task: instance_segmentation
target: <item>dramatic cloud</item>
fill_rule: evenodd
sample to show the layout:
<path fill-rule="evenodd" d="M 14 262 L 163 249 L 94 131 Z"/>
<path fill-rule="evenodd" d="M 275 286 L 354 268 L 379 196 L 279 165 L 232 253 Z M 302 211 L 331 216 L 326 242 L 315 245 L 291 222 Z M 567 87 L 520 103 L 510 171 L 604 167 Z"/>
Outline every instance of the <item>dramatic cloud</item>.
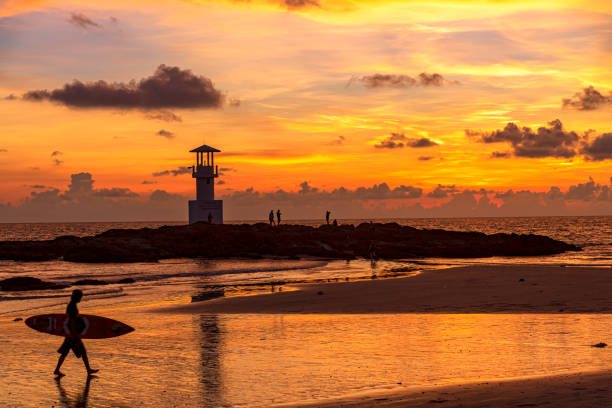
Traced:
<path fill-rule="evenodd" d="M 158 111 L 150 112 L 146 113 L 145 118 L 153 120 L 158 120 L 168 122 L 182 122 L 182 117 L 170 111 L 164 110 L 160 110 Z"/>
<path fill-rule="evenodd" d="M 486 143 L 496 143 L 505 142 L 510 144 L 513 150 L 513 154 L 518 157 L 538 158 L 547 157 L 555 157 L 568 158 L 573 157 L 577 154 L 576 147 L 580 139 L 578 135 L 572 131 L 565 131 L 560 120 L 556 119 L 548 123 L 549 127 L 541 127 L 534 131 L 528 127 L 519 128 L 515 123 L 508 123 L 503 130 L 498 130 L 489 133 L 466 130 L 466 135 L 470 137 L 477 137 L 479 142 Z"/>
<path fill-rule="evenodd" d="M 158 172 L 151 173 L 153 177 L 158 177 L 170 175 L 176 176 L 184 174 L 188 174 L 192 173 L 192 167 L 184 166 L 178 167 L 180 168 L 169 170 L 165 170 Z"/>
<path fill-rule="evenodd" d="M 407 141 L 406 145 L 409 147 L 415 148 L 419 148 L 436 146 L 439 144 L 434 141 L 427 138 L 422 138 L 418 139 L 412 139 L 408 141 Z"/>
<path fill-rule="evenodd" d="M 224 200 L 224 212 L 228 220 L 251 220 L 264 219 L 271 208 L 280 208 L 287 219 L 323 218 L 326 210 L 331 210 L 337 219 L 366 218 L 504 216 L 575 215 L 604 215 L 612 212 L 612 178 L 604 184 L 597 183 L 592 179 L 569 187 L 565 192 L 554 186 L 547 191 L 515 190 L 497 191 L 462 189 L 453 185 L 439 185 L 424 195 L 421 188 L 402 185 L 392 188 L 386 183 L 351 189 L 341 187 L 327 191 L 304 182 L 294 191 L 279 190 L 262 193 L 251 188 L 222 194 L 218 197 Z M 0 222 L 72 221 L 179 220 L 186 222 L 188 197 L 158 190 L 145 197 L 122 187 L 94 188 L 94 181 L 90 173 L 85 172 L 71 175 L 71 182 L 65 191 L 49 187 L 41 191 L 32 191 L 28 197 L 18 204 L 0 203 Z M 38 190 L 45 186 L 31 186 Z"/>
<path fill-rule="evenodd" d="M 608 159 L 612 159 L 612 133 L 606 133 L 597 137 L 591 142 L 586 141 L 583 146 L 581 150 L 587 160 L 598 161 Z"/>
<path fill-rule="evenodd" d="M 416 148 L 420 148 L 436 146 L 439 144 L 427 138 L 407 138 L 404 134 L 396 133 L 391 133 L 391 135 L 381 140 L 374 144 L 374 148 L 385 149 L 391 149 L 407 147 Z"/>
<path fill-rule="evenodd" d="M 101 26 L 93 21 L 83 13 L 72 13 L 70 17 L 67 21 L 72 24 L 78 27 L 86 30 L 92 28 L 98 28 Z"/>
<path fill-rule="evenodd" d="M 172 132 L 162 129 L 155 133 L 159 136 L 162 136 L 168 139 L 173 139 L 175 136 L 176 135 Z"/>
<path fill-rule="evenodd" d="M 434 86 L 439 87 L 448 82 L 444 79 L 442 75 L 435 73 L 432 74 L 424 73 L 419 74 L 416 78 L 406 75 L 400 74 L 377 74 L 359 77 L 354 77 L 350 79 L 347 86 L 350 86 L 353 82 L 358 81 L 362 83 L 367 88 L 404 88 L 418 86 L 428 87 L 429 86 Z"/>
<path fill-rule="evenodd" d="M 433 190 L 427 194 L 427 197 L 434 198 L 445 198 L 449 197 L 449 195 L 459 192 L 459 190 L 454 186 L 456 185 L 444 185 L 438 184 L 438 186 Z"/>
<path fill-rule="evenodd" d="M 566 98 L 562 100 L 563 106 L 564 108 L 568 108 L 580 110 L 594 110 L 608 105 L 612 105 L 612 93 L 608 96 L 603 95 L 592 86 L 590 86 L 575 94 L 575 95 L 570 98 Z"/>
<path fill-rule="evenodd" d="M 28 197 L 18 204 L 0 203 L 0 222 L 44 222 L 87 221 L 129 221 L 138 220 L 147 221 L 170 220 L 187 220 L 187 197 L 160 190 L 155 191 L 147 197 L 143 197 L 127 188 L 115 187 L 95 189 L 92 175 L 86 172 L 71 175 L 71 182 L 66 190 L 42 186 L 32 186 L 38 190 L 42 187 L 47 189 L 42 191 L 32 191 Z"/>
<path fill-rule="evenodd" d="M 61 88 L 50 91 L 46 90 L 34 90 L 23 95 L 24 99 L 30 101 L 40 101 L 47 100 L 77 108 L 105 108 L 138 109 L 189 108 L 216 108 L 221 106 L 225 100 L 223 94 L 215 88 L 211 80 L 202 76 L 197 76 L 189 70 L 183 70 L 178 67 L 170 67 L 162 64 L 158 67 L 153 75 L 143 79 L 138 82 L 132 81 L 128 83 L 108 83 L 102 80 L 94 82 L 83 82 L 75 80 Z"/>
<path fill-rule="evenodd" d="M 134 192 L 127 188 L 115 188 L 110 189 L 104 188 L 97 190 L 93 193 L 95 196 L 109 198 L 121 198 L 138 197 L 138 194 Z"/>
<path fill-rule="evenodd" d="M 376 148 L 383 149 L 391 149 L 400 148 L 404 147 L 405 143 L 408 139 L 404 134 L 392 133 L 391 135 L 373 145 Z"/>
<path fill-rule="evenodd" d="M 507 152 L 492 152 L 491 155 L 492 158 L 509 158 L 511 157 L 511 153 Z"/>

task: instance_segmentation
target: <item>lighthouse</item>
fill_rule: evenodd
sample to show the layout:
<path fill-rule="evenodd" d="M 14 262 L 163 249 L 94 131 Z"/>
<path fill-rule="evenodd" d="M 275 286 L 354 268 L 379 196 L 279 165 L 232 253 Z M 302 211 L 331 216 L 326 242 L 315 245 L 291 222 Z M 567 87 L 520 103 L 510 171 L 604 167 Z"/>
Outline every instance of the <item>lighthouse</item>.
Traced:
<path fill-rule="evenodd" d="M 207 145 L 203 145 L 190 151 L 196 154 L 196 164 L 192 170 L 192 177 L 196 179 L 196 200 L 189 200 L 189 224 L 201 221 L 219 224 L 223 224 L 223 200 L 214 200 L 214 180 L 219 176 L 218 171 L 218 166 L 214 166 L 214 153 L 218 153 L 221 151 Z"/>

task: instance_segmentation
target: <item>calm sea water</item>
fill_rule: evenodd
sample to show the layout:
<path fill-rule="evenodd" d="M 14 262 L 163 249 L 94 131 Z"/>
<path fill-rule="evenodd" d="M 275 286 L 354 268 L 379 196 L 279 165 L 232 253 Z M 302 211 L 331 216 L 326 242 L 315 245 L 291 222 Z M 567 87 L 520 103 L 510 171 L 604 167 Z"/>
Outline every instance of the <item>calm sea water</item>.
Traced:
<path fill-rule="evenodd" d="M 608 336 L 612 317 L 605 315 L 442 315 L 413 314 L 399 315 L 159 315 L 150 310 L 156 307 L 200 301 L 216 296 L 234 296 L 293 289 L 292 283 L 368 279 L 373 276 L 408 275 L 424 270 L 471 263 L 566 263 L 602 266 L 612 264 L 612 217 L 540 217 L 532 218 L 489 218 L 377 220 L 424 228 L 439 228 L 465 231 L 537 233 L 583 246 L 585 251 L 544 257 L 467 259 L 427 259 L 369 262 L 365 260 L 343 261 L 310 260 L 174 259 L 148 263 L 79 264 L 60 261 L 36 262 L 0 261 L 0 279 L 15 276 L 31 276 L 64 284 L 87 278 L 106 280 L 107 286 L 83 286 L 85 297 L 81 311 L 116 318 L 137 328 L 134 333 L 114 339 L 87 342 L 92 361 L 103 370 L 100 376 L 86 383 L 81 363 L 70 356 L 65 365 L 68 377 L 56 383 L 50 374 L 54 367 L 59 338 L 33 332 L 16 319 L 43 312 L 63 312 L 70 290 L 19 292 L 0 292 L 0 342 L 4 349 L 0 372 L 0 406 L 15 407 L 60 406 L 119 407 L 123 406 L 178 407 L 270 406 L 277 403 L 333 397 L 356 392 L 443 383 L 612 368 L 612 350 L 591 348 L 589 344 L 612 341 Z M 91 235 L 113 228 L 154 227 L 179 223 L 73 223 L 65 224 L 0 224 L 0 240 L 48 239 L 62 235 Z M 116 283 L 127 276 L 137 280 L 132 284 Z M 298 221 L 302 224 L 318 225 L 321 221 Z M 365 220 L 342 220 L 353 225 Z"/>

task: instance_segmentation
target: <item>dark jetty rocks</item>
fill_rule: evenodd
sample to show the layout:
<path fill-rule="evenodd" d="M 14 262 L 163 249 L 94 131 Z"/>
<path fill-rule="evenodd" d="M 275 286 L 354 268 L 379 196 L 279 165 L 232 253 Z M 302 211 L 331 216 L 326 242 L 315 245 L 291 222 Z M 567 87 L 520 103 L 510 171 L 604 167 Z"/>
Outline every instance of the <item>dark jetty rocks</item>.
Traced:
<path fill-rule="evenodd" d="M 90 237 L 64 236 L 45 241 L 0 241 L 0 260 L 39 261 L 62 259 L 66 261 L 93 263 L 100 262 L 141 262 L 172 258 L 213 258 L 278 256 L 296 259 L 302 256 L 311 256 L 336 259 L 370 258 L 370 244 L 374 245 L 376 256 L 381 259 L 401 259 L 423 257 L 468 258 L 499 256 L 531 256 L 557 254 L 567 251 L 580 251 L 580 247 L 539 235 L 495 234 L 418 229 L 393 223 L 363 223 L 356 227 L 352 225 L 310 227 L 301 225 L 271 226 L 263 223 L 235 225 L 229 224 L 219 225 L 198 223 L 184 226 L 167 226 L 155 229 L 115 229 Z"/>

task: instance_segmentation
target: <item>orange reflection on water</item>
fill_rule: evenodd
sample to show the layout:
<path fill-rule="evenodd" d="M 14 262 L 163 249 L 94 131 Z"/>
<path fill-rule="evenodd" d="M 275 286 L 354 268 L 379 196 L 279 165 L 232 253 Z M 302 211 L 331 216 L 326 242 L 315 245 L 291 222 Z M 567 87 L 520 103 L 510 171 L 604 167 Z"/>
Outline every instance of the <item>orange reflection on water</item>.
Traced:
<path fill-rule="evenodd" d="M 505 378 L 611 368 L 610 350 L 589 347 L 606 339 L 612 319 L 612 315 L 514 315 L 510 314 L 480 315 L 453 314 L 355 315 L 161 315 L 139 311 L 113 312 L 111 317 L 136 326 L 136 332 L 114 339 L 86 342 L 93 366 L 101 369 L 99 376 L 88 383 L 81 363 L 70 355 L 65 364 L 66 377 L 56 384 L 51 374 L 56 360 L 60 338 L 33 332 L 21 323 L 4 320 L 0 323 L 0 340 L 6 344 L 0 379 L 0 389 L 8 390 L 9 394 L 0 395 L 0 405 L 9 407 L 82 406 L 84 400 L 89 407 L 148 406 L 206 407 L 260 405 L 329 397 L 362 391 L 483 379 Z"/>

